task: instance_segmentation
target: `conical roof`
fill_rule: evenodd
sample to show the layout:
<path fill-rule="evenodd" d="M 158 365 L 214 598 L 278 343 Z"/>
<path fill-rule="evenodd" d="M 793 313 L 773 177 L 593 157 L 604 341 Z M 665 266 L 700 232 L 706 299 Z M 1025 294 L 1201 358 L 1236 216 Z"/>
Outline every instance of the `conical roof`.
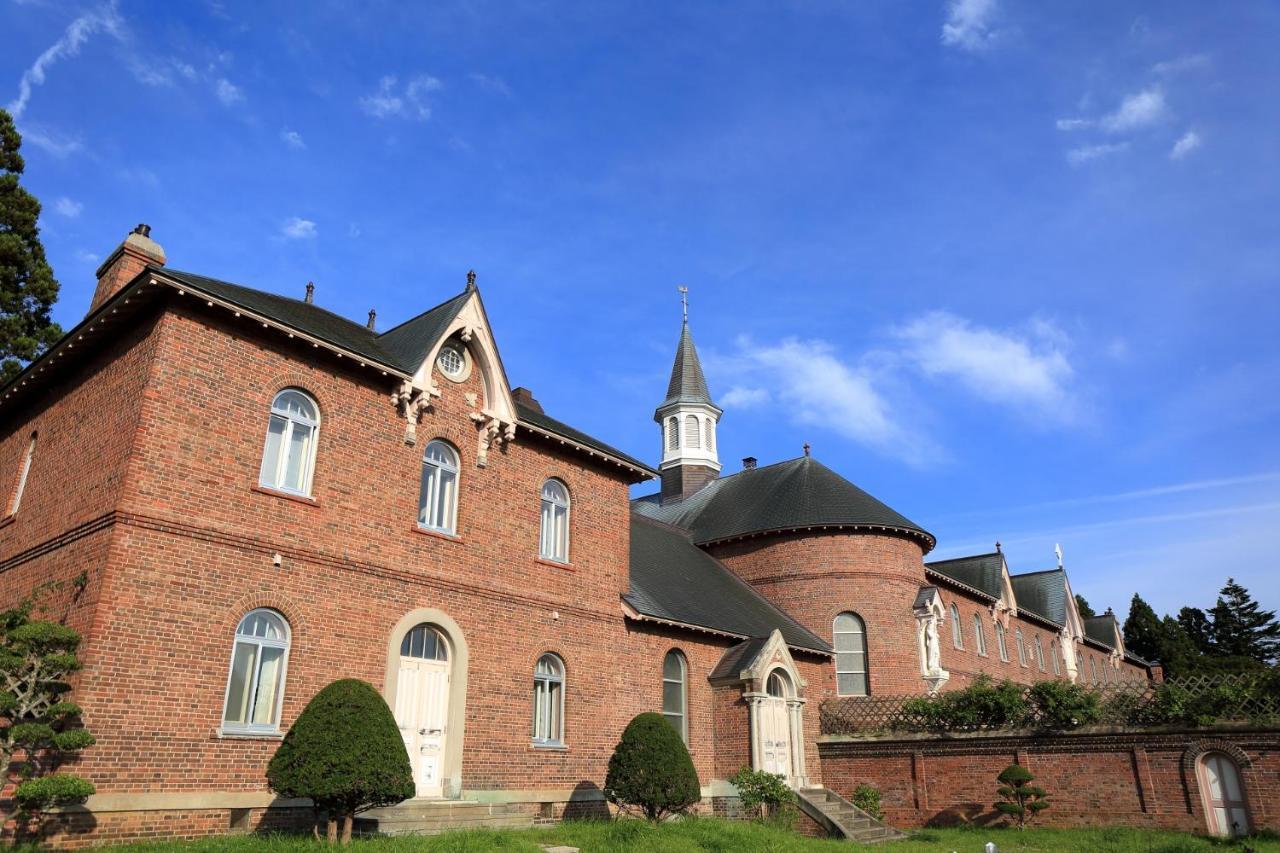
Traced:
<path fill-rule="evenodd" d="M 659 408 L 663 408 L 674 403 L 697 403 L 714 405 L 709 393 L 705 378 L 689 328 L 688 322 L 684 321 L 682 328 L 669 383 L 666 398 Z"/>

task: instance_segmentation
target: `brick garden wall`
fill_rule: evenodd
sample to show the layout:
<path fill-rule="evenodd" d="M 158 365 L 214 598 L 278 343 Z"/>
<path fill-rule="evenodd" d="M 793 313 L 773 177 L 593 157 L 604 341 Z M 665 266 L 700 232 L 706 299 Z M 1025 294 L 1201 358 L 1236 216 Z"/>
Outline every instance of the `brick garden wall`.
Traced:
<path fill-rule="evenodd" d="M 827 737 L 820 743 L 825 784 L 847 798 L 859 784 L 868 783 L 880 789 L 887 822 L 898 827 L 991 822 L 1000 819 L 990 805 L 996 798 L 996 776 L 1011 763 L 1024 764 L 1050 794 L 1052 806 L 1036 818 L 1037 823 L 1056 826 L 1128 826 L 1206 832 L 1207 824 L 1195 767 L 1198 757 L 1211 750 L 1227 751 L 1240 767 L 1253 829 L 1280 830 L 1280 730 L 1234 730 L 1210 731 L 1107 731 L 1027 736 L 969 736 L 856 739 Z"/>

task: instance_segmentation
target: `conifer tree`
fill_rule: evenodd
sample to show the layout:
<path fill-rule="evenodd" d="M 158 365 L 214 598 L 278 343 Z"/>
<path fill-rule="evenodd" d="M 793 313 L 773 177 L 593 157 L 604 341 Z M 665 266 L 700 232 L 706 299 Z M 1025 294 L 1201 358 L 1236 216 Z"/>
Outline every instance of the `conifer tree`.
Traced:
<path fill-rule="evenodd" d="M 1077 609 L 1081 618 L 1087 618 L 1096 616 L 1096 614 L 1086 599 L 1081 595 L 1077 593 L 1075 598 Z"/>
<path fill-rule="evenodd" d="M 1205 612 L 1201 609 L 1187 606 L 1180 609 L 1176 619 L 1198 653 L 1206 655 L 1213 655 L 1218 653 L 1215 642 L 1213 626 Z"/>
<path fill-rule="evenodd" d="M 1164 668 L 1165 677 L 1170 678 L 1186 676 L 1196 671 L 1203 656 L 1181 622 L 1173 617 L 1165 616 L 1161 621 L 1160 644 L 1157 658 Z"/>
<path fill-rule="evenodd" d="M 1160 619 L 1151 606 L 1135 593 L 1132 599 L 1129 614 L 1123 625 L 1123 635 L 1126 648 L 1137 655 L 1151 661 L 1163 661 L 1163 631 Z"/>
<path fill-rule="evenodd" d="M 26 164 L 20 154 L 21 138 L 9 113 L 0 108 L 0 384 L 4 384 L 18 373 L 26 363 L 38 357 L 62 336 L 62 329 L 51 319 L 50 310 L 58 295 L 59 286 L 47 261 L 39 237 L 38 220 L 41 209 L 40 202 L 18 184 Z"/>
<path fill-rule="evenodd" d="M 1274 663 L 1280 648 L 1280 622 L 1276 621 L 1275 612 L 1262 610 L 1246 588 L 1229 578 L 1211 612 L 1213 641 L 1218 654 L 1225 656 L 1246 657 L 1264 664 Z"/>

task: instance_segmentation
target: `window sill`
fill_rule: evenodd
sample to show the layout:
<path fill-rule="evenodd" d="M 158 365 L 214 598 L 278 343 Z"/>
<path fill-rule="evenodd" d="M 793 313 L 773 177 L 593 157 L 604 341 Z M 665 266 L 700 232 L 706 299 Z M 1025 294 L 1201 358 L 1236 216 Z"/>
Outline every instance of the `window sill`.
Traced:
<path fill-rule="evenodd" d="M 216 739 L 239 740 L 282 740 L 286 733 L 279 731 L 255 731 L 218 728 L 214 731 Z"/>
<path fill-rule="evenodd" d="M 552 567 L 566 571 L 573 572 L 577 571 L 571 563 L 558 561 L 539 556 L 535 558 L 535 563 Z"/>
<path fill-rule="evenodd" d="M 414 533 L 456 543 L 464 543 L 463 538 L 457 535 L 444 532 L 415 525 L 411 529 Z"/>
<path fill-rule="evenodd" d="M 531 742 L 530 748 L 536 750 L 542 750 L 566 752 L 569 750 L 568 745 L 561 743 L 551 743 Z"/>
<path fill-rule="evenodd" d="M 304 505 L 315 507 L 319 507 L 320 503 L 317 499 L 310 497 L 298 495 L 258 485 L 251 486 L 251 491 L 269 496 L 283 499 Z"/>

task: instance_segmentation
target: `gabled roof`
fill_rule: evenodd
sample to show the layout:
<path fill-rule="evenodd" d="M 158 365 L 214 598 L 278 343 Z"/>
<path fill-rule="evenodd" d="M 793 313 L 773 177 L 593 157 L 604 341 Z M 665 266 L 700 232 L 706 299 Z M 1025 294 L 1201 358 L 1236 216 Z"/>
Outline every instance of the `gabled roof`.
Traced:
<path fill-rule="evenodd" d="M 405 366 L 413 365 L 408 372 L 415 372 L 431 352 L 451 322 L 474 291 L 468 289 L 437 306 L 379 335 L 378 342 L 381 347 Z"/>
<path fill-rule="evenodd" d="M 795 648 L 830 654 L 831 645 L 809 631 L 691 541 L 686 533 L 633 512 L 631 524 L 630 553 L 630 590 L 623 598 L 639 615 L 660 621 L 694 627 L 744 639 L 766 637 L 776 629 L 780 630 L 786 643 Z"/>
<path fill-rule="evenodd" d="M 635 470 L 641 479 L 647 479 L 658 474 L 652 467 L 619 450 L 572 427 L 517 399 L 516 410 L 519 423 L 536 431 L 552 434 L 600 454 Z"/>
<path fill-rule="evenodd" d="M 1087 617 L 1083 618 L 1083 627 L 1086 638 L 1109 649 L 1117 649 L 1117 634 L 1119 627 L 1115 616 L 1111 614 L 1104 614 L 1099 616 Z"/>
<path fill-rule="evenodd" d="M 714 406 L 686 319 L 682 327 L 666 397 L 659 409 L 675 403 L 699 403 Z"/>
<path fill-rule="evenodd" d="M 933 535 L 807 455 L 777 464 L 743 471 L 715 480 L 684 501 L 662 505 L 648 496 L 632 502 L 638 512 L 687 530 L 695 543 L 702 545 L 766 533 L 816 529 L 858 529 L 901 533 L 921 541 L 928 551 L 936 544 Z"/>
<path fill-rule="evenodd" d="M 1001 597 L 1003 590 L 1004 557 L 1000 552 L 925 563 L 925 569 L 985 595 L 997 602 Z"/>
<path fill-rule="evenodd" d="M 1044 571 L 1012 575 L 1011 580 L 1018 610 L 1037 616 L 1060 627 L 1065 626 L 1067 621 L 1067 608 L 1066 593 L 1067 587 L 1065 570 L 1059 569 L 1052 569 Z"/>

